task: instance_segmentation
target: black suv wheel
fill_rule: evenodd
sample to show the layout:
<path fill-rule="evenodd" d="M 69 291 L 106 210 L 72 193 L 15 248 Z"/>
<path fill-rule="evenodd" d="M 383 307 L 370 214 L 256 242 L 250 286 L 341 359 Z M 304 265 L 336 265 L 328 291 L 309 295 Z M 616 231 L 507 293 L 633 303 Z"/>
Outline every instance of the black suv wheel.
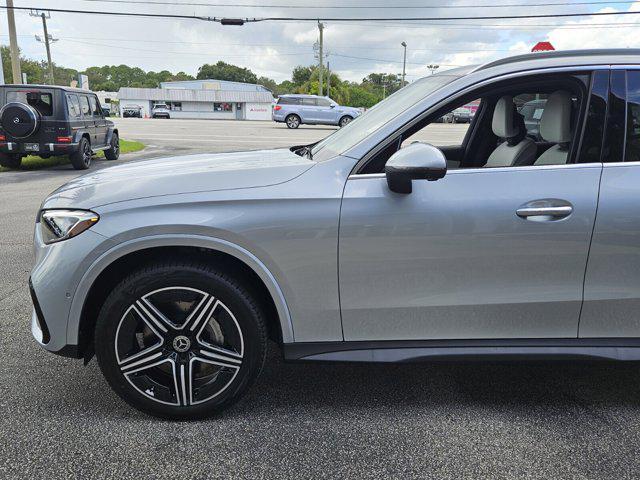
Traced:
<path fill-rule="evenodd" d="M 81 141 L 80 139 L 78 150 L 73 153 L 69 156 L 73 167 L 77 170 L 81 170 L 88 169 L 91 163 L 92 156 L 93 154 L 89 140 L 85 137 L 82 137 Z"/>
<path fill-rule="evenodd" d="M 19 168 L 21 164 L 22 158 L 21 154 L 12 154 L 0 153 L 0 166 L 8 168 L 15 169 Z"/>
<path fill-rule="evenodd" d="M 105 158 L 108 160 L 118 160 L 120 152 L 119 137 L 115 131 L 112 136 L 109 148 L 104 151 Z"/>

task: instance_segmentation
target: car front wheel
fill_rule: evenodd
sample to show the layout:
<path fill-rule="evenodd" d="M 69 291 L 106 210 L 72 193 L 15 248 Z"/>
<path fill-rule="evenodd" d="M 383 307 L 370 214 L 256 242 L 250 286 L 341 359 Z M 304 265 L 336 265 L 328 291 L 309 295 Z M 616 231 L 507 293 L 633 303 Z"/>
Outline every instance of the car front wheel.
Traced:
<path fill-rule="evenodd" d="M 114 132 L 112 136 L 109 148 L 104 151 L 105 158 L 108 160 L 117 160 L 119 157 L 120 151 L 119 138 L 118 134 Z"/>
<path fill-rule="evenodd" d="M 102 307 L 96 323 L 95 336 L 95 351 L 102 372 L 117 394 L 135 408 L 152 415 L 173 419 L 195 419 L 213 415 L 237 401 L 257 377 L 263 365 L 266 353 L 266 329 L 262 311 L 247 290 L 237 281 L 223 273 L 200 263 L 176 261 L 153 264 L 132 273 L 114 288 Z"/>
<path fill-rule="evenodd" d="M 293 129 L 297 129 L 299 126 L 301 122 L 300 118 L 296 115 L 291 114 L 286 117 L 285 122 L 288 128 Z"/>

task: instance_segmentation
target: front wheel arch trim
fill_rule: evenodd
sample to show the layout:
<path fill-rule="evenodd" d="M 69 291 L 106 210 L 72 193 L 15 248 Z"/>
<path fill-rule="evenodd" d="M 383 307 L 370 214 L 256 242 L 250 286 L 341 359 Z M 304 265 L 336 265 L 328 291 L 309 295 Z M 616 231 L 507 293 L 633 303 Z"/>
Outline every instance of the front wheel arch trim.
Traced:
<path fill-rule="evenodd" d="M 292 343 L 294 339 L 293 327 L 289 309 L 282 291 L 276 279 L 266 266 L 254 255 L 249 251 L 238 245 L 222 239 L 195 235 L 158 235 L 138 238 L 121 243 L 110 249 L 93 262 L 82 277 L 74 293 L 67 324 L 67 344 L 72 345 L 78 344 L 81 319 L 86 298 L 92 286 L 101 273 L 113 262 L 126 255 L 149 248 L 160 247 L 198 247 L 221 252 L 232 256 L 244 263 L 263 281 L 275 305 L 279 319 L 283 343 Z"/>

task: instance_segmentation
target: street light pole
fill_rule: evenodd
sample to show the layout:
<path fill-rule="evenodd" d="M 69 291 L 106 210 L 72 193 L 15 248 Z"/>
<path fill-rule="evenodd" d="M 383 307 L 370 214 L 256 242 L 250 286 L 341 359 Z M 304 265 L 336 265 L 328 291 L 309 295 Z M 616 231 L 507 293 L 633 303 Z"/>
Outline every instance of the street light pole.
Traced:
<path fill-rule="evenodd" d="M 324 56 L 323 47 L 323 33 L 324 25 L 320 22 L 318 22 L 319 34 L 319 95 L 322 96 L 323 94 L 323 54 Z"/>
<path fill-rule="evenodd" d="M 41 17 L 43 26 L 44 35 L 44 39 L 40 39 L 40 37 L 36 35 L 36 40 L 41 41 L 45 43 L 47 58 L 49 74 L 49 83 L 53 85 L 55 83 L 53 65 L 51 56 L 50 43 L 58 40 L 54 39 L 48 32 L 47 24 L 46 20 L 51 17 L 49 13 L 41 12 L 36 10 L 30 12 L 30 15 L 34 17 Z"/>
<path fill-rule="evenodd" d="M 431 72 L 432 76 L 439 67 L 439 65 L 435 64 L 430 64 L 426 66 L 428 67 L 426 68 Z"/>
<path fill-rule="evenodd" d="M 406 53 L 407 45 L 405 41 L 404 40 L 401 44 L 404 48 L 403 66 L 402 77 L 402 87 L 406 86 L 405 85 L 406 65 Z"/>

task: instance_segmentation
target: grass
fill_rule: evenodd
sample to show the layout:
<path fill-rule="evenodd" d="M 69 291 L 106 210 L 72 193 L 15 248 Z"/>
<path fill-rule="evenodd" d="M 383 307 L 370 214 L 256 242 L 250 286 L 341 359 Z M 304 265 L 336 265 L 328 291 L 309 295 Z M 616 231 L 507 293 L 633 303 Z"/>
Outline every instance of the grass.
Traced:
<path fill-rule="evenodd" d="M 70 162 L 69 158 L 65 156 L 50 157 L 45 159 L 38 156 L 28 155 L 30 156 L 23 157 L 19 170 L 36 170 L 48 168 L 55 166 L 69 164 Z M 123 154 L 135 152 L 142 150 L 146 146 L 140 142 L 120 139 L 120 153 Z M 104 153 L 101 151 L 96 154 L 96 158 L 104 158 Z M 10 171 L 11 169 L 3 167 L 0 167 L 0 172 Z"/>

